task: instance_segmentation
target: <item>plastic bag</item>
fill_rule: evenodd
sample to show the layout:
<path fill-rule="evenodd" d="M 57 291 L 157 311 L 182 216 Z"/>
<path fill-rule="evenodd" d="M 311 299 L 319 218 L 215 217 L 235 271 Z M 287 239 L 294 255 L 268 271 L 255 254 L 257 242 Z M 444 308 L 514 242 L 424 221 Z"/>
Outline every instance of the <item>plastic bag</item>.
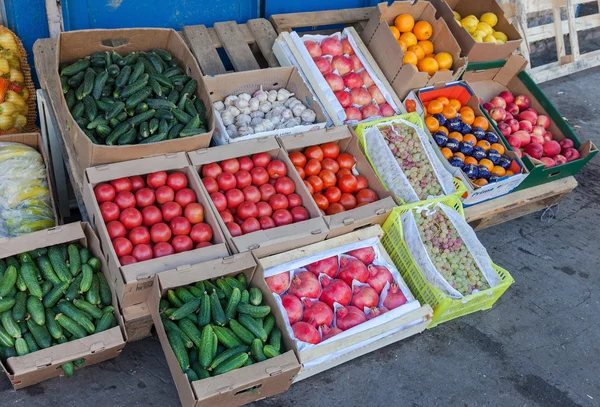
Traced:
<path fill-rule="evenodd" d="M 428 282 L 452 298 L 459 299 L 467 295 L 495 286 L 500 283 L 500 279 L 492 267 L 490 258 L 486 250 L 480 242 L 472 229 L 460 215 L 450 207 L 439 203 L 432 203 L 404 213 L 401 218 L 405 241 L 418 267 L 422 271 Z M 446 238 L 442 237 L 445 233 Z"/>

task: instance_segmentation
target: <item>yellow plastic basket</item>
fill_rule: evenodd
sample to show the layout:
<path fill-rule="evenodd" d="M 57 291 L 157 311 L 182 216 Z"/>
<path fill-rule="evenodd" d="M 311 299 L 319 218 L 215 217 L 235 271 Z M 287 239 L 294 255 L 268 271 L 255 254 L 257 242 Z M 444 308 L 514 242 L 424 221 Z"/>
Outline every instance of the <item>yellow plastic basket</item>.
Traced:
<path fill-rule="evenodd" d="M 405 120 L 427 131 L 421 118 L 418 113 L 410 113 L 391 117 L 388 117 L 360 124 L 356 126 L 355 131 L 360 142 L 361 150 L 366 157 L 374 171 L 384 187 L 389 191 L 388 187 L 378 172 L 370 157 L 367 153 L 365 147 L 366 142 L 365 137 L 365 131 L 370 128 L 373 127 L 382 122 L 388 122 L 394 119 L 400 119 Z M 453 182 L 455 186 L 456 190 L 452 195 L 459 197 L 461 197 L 467 190 L 463 182 L 457 178 L 453 177 Z M 396 196 L 396 200 L 401 204 L 407 203 L 400 197 Z"/>
<path fill-rule="evenodd" d="M 422 206 L 431 202 L 438 202 L 451 207 L 464 217 L 462 204 L 457 196 L 452 196 L 436 198 L 413 204 L 396 207 L 383 225 L 384 235 L 381 242 L 412 292 L 421 303 L 430 305 L 434 311 L 432 322 L 428 328 L 434 327 L 441 323 L 478 311 L 489 309 L 502 295 L 514 281 L 513 277 L 507 271 L 492 263 L 492 267 L 497 273 L 502 282 L 498 285 L 471 295 L 465 296 L 461 299 L 451 299 L 440 290 L 427 282 L 425 277 L 412 258 L 403 236 L 401 215 L 411 210 L 417 206 Z"/>

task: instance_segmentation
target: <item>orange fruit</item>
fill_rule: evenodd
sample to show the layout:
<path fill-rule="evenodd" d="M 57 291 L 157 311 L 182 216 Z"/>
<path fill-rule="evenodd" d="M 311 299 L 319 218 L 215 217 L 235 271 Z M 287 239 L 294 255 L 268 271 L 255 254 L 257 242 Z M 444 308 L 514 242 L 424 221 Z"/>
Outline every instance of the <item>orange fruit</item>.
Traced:
<path fill-rule="evenodd" d="M 414 26 L 413 30 L 412 30 L 418 40 L 427 40 L 431 37 L 433 33 L 433 29 L 431 24 L 429 22 L 425 21 L 418 21 Z"/>
<path fill-rule="evenodd" d="M 489 124 L 488 120 L 484 117 L 483 116 L 480 116 L 476 117 L 472 125 L 472 126 L 481 128 L 482 129 L 485 131 L 487 131 Z"/>
<path fill-rule="evenodd" d="M 483 186 L 488 184 L 488 182 L 487 180 L 483 178 L 480 178 L 476 180 L 475 179 L 474 183 L 479 186 Z"/>
<path fill-rule="evenodd" d="M 438 130 L 439 128 L 439 124 L 438 120 L 433 117 L 434 116 L 430 116 L 425 119 L 425 123 L 427 127 L 430 132 L 434 132 Z"/>
<path fill-rule="evenodd" d="M 439 71 L 442 72 L 451 71 L 449 69 L 445 68 L 440 68 Z"/>
<path fill-rule="evenodd" d="M 444 126 L 440 126 L 438 129 L 438 131 L 442 131 L 443 132 L 447 135 L 449 134 L 449 130 Z"/>
<path fill-rule="evenodd" d="M 463 141 L 463 137 L 461 133 L 457 132 L 453 132 L 449 134 L 448 137 L 454 139 L 459 143 Z"/>
<path fill-rule="evenodd" d="M 471 156 L 465 158 L 464 162 L 465 166 L 467 164 L 472 164 L 477 166 L 478 165 L 478 161 L 473 157 L 469 157 Z"/>
<path fill-rule="evenodd" d="M 493 162 L 490 160 L 486 158 L 485 158 L 481 160 L 480 159 L 479 165 L 486 167 L 490 172 L 494 166 Z"/>
<path fill-rule="evenodd" d="M 461 120 L 465 123 L 471 125 L 472 125 L 475 119 L 474 115 L 472 111 L 464 110 L 461 114 L 460 112 Z"/>
<path fill-rule="evenodd" d="M 439 52 L 435 57 L 436 61 L 437 61 L 440 68 L 443 69 L 451 69 L 451 68 L 453 64 L 453 59 L 451 55 L 449 53 L 445 52 Z"/>
<path fill-rule="evenodd" d="M 415 35 L 411 32 L 405 32 L 401 34 L 400 39 L 409 47 L 413 45 L 416 45 L 418 41 Z"/>
<path fill-rule="evenodd" d="M 397 41 L 403 52 L 406 52 L 407 51 L 407 47 L 405 43 L 403 43 L 405 42 L 399 39 L 397 39 Z"/>
<path fill-rule="evenodd" d="M 450 99 L 449 101 L 449 105 L 453 107 L 454 107 L 457 112 L 461 109 L 462 105 L 459 100 L 455 99 Z"/>
<path fill-rule="evenodd" d="M 400 37 L 400 32 L 398 28 L 394 26 L 392 26 L 391 28 L 390 26 L 390 31 L 391 31 L 395 39 L 398 40 Z"/>
<path fill-rule="evenodd" d="M 495 174 L 499 176 L 500 177 L 502 177 L 506 175 L 506 171 L 503 167 L 495 165 L 490 171 L 493 174 Z"/>
<path fill-rule="evenodd" d="M 457 152 L 453 154 L 455 156 L 461 158 L 461 160 L 463 160 L 464 162 L 465 158 L 464 154 L 460 152 Z"/>
<path fill-rule="evenodd" d="M 451 158 L 453 155 L 452 151 L 449 148 L 445 147 L 441 149 L 443 156 L 447 159 Z"/>
<path fill-rule="evenodd" d="M 500 154 L 504 154 L 505 150 L 504 146 L 502 144 L 498 143 L 494 143 L 492 144 L 491 144 L 490 148 L 495 150 L 499 152 Z"/>
<path fill-rule="evenodd" d="M 449 99 L 447 97 L 441 96 L 442 97 L 438 97 L 437 100 L 439 101 L 445 106 L 449 104 Z"/>
<path fill-rule="evenodd" d="M 419 61 L 425 58 L 425 53 L 422 48 L 418 45 L 413 45 L 408 48 L 408 51 L 414 52 L 417 57 L 417 58 Z"/>
<path fill-rule="evenodd" d="M 515 175 L 514 174 L 514 172 L 510 170 L 506 170 L 506 174 L 504 175 L 509 176 Z"/>
<path fill-rule="evenodd" d="M 474 112 L 472 108 L 470 106 L 466 105 L 460 108 L 459 113 L 462 115 L 464 111 L 466 111 L 470 112 L 474 114 Z"/>
<path fill-rule="evenodd" d="M 435 54 L 426 54 L 425 57 L 429 57 L 434 58 Z"/>
<path fill-rule="evenodd" d="M 405 64 L 411 64 L 417 67 L 418 61 L 419 63 L 417 55 L 413 52 L 412 51 L 408 51 L 404 53 L 403 62 Z"/>
<path fill-rule="evenodd" d="M 439 69 L 439 67 L 437 62 L 434 58 L 428 57 L 424 58 L 418 62 L 417 66 L 420 72 L 427 72 L 430 76 L 434 75 Z"/>
<path fill-rule="evenodd" d="M 442 103 L 438 100 L 433 100 L 428 103 L 427 110 L 428 114 L 437 114 L 442 113 L 444 107 Z"/>
<path fill-rule="evenodd" d="M 415 21 L 413 17 L 409 14 L 400 14 L 395 18 L 394 22 L 394 26 L 402 33 L 411 32 L 413 29 L 415 25 Z"/>
<path fill-rule="evenodd" d="M 446 106 L 445 106 L 442 112 L 445 118 L 450 119 L 455 118 L 457 115 L 457 113 L 453 106 L 448 105 Z"/>
<path fill-rule="evenodd" d="M 476 145 L 482 148 L 487 151 L 490 149 L 490 143 L 486 140 L 480 140 Z"/>
<path fill-rule="evenodd" d="M 476 137 L 472 134 L 467 134 L 463 136 L 463 142 L 465 142 L 471 145 L 471 146 L 475 146 L 477 142 L 477 141 Z"/>
<path fill-rule="evenodd" d="M 427 57 L 428 56 L 433 56 L 434 52 L 434 45 L 431 41 L 427 40 L 420 40 L 417 45 L 419 45 L 424 51 Z"/>

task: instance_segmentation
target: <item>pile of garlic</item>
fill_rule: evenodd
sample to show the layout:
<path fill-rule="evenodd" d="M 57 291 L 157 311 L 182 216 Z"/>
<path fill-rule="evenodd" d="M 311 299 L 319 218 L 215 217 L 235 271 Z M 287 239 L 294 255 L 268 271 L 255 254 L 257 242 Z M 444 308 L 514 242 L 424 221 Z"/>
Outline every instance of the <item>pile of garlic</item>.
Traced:
<path fill-rule="evenodd" d="M 227 96 L 224 101 L 218 101 L 213 103 L 214 110 L 219 114 L 229 137 L 233 138 L 278 129 L 290 128 L 300 125 L 310 125 L 316 121 L 316 114 L 313 110 L 308 108 L 290 92 L 286 89 L 265 91 L 261 88 L 252 95 L 245 93 Z"/>

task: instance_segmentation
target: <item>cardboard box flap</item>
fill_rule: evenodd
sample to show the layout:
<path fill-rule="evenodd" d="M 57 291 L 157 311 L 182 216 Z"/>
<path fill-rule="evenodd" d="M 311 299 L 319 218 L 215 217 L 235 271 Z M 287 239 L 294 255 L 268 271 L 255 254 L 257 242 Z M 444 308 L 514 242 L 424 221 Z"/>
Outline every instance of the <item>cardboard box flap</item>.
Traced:
<path fill-rule="evenodd" d="M 319 235 L 329 230 L 323 218 L 313 218 L 304 221 L 265 230 L 261 230 L 244 235 L 231 238 L 237 247 L 242 250 L 255 250 L 261 247 L 260 242 L 268 243 L 269 246 L 275 246 L 279 244 L 289 242 L 292 235 L 297 239 L 314 235 Z"/>
<path fill-rule="evenodd" d="M 527 60 L 520 55 L 514 55 L 510 56 L 503 67 L 493 69 L 469 71 L 463 75 L 463 80 L 469 82 L 478 82 L 488 80 L 493 80 L 505 86 L 507 86 L 511 80 L 527 67 Z"/>
<path fill-rule="evenodd" d="M 237 143 L 236 144 L 240 149 L 234 149 L 227 145 L 201 149 L 188 153 L 189 158 L 192 165 L 199 165 L 205 161 L 207 156 L 210 156 L 210 163 L 216 162 L 231 158 L 251 155 L 256 153 L 280 148 L 280 147 L 275 137 L 261 137 Z"/>
<path fill-rule="evenodd" d="M 72 241 L 85 238 L 81 223 L 76 222 L 65 225 L 61 225 L 56 227 L 11 238 L 4 238 L 0 239 L 0 258 L 4 258 L 16 255 L 39 248 L 47 247 L 68 241 Z"/>

